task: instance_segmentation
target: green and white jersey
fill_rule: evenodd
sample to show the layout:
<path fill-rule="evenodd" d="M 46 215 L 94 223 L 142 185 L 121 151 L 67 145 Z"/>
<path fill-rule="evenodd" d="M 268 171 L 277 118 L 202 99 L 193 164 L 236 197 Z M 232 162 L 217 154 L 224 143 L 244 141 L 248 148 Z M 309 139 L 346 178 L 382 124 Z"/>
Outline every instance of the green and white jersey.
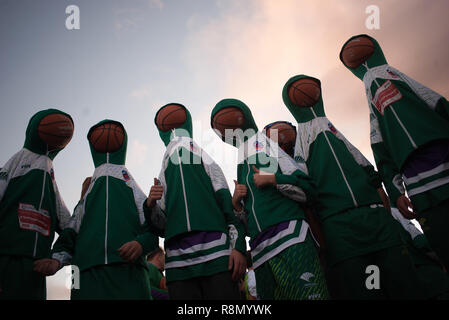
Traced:
<path fill-rule="evenodd" d="M 317 185 L 319 204 L 316 209 L 322 224 L 322 229 L 327 249 L 327 261 L 330 266 L 345 259 L 401 244 L 401 240 L 398 234 L 395 223 L 392 217 L 384 208 L 377 189 L 381 187 L 381 179 L 370 163 L 333 125 L 325 115 L 322 96 L 313 107 L 299 107 L 292 104 L 288 96 L 288 89 L 292 83 L 300 79 L 311 79 L 320 83 L 318 79 L 303 75 L 297 75 L 288 80 L 284 87 L 283 94 L 284 103 L 298 122 L 297 127 L 297 138 L 295 148 L 295 160 L 306 165 L 310 176 Z"/>
<path fill-rule="evenodd" d="M 127 242 L 135 240 L 139 242 L 143 248 L 142 256 L 134 262 L 146 267 L 145 255 L 158 247 L 158 237 L 150 233 L 144 217 L 144 203 L 147 198 L 125 166 L 127 139 L 126 132 L 123 127 L 125 137 L 122 147 L 114 153 L 98 153 L 91 147 L 95 168 L 89 188 L 76 207 L 69 224 L 55 244 L 52 257 L 60 261 L 61 266 L 70 264 L 75 265 L 82 271 L 95 266 L 117 263 L 124 263 L 117 250 Z M 105 120 L 92 127 L 94 128 L 111 120 Z M 114 122 L 120 126 L 119 122 Z"/>
<path fill-rule="evenodd" d="M 167 148 L 164 155 L 159 180 L 164 189 L 162 198 L 152 210 L 146 210 L 146 217 L 152 227 L 159 232 L 160 236 L 165 238 L 167 282 L 200 276 L 204 276 L 226 271 L 229 255 L 234 248 L 244 254 L 246 250 L 245 234 L 244 229 L 233 213 L 232 198 L 224 175 L 221 169 L 206 152 L 195 143 L 192 138 L 191 115 L 183 105 L 188 118 L 183 126 L 166 132 L 159 131 L 161 137 Z"/>
<path fill-rule="evenodd" d="M 405 188 L 417 211 L 424 210 L 448 198 L 449 194 L 449 104 L 444 97 L 388 65 L 381 48 L 375 39 L 367 36 L 375 45 L 375 50 L 368 60 L 356 69 L 347 68 L 364 82 L 370 112 L 371 144 L 378 170 L 382 177 L 393 206 L 400 195 L 405 193 Z"/>
<path fill-rule="evenodd" d="M 66 227 L 70 218 L 70 214 L 59 192 L 55 178 L 52 161 L 60 150 L 47 150 L 47 146 L 40 138 L 37 131 L 37 126 L 44 117 L 50 114 L 59 113 L 70 116 L 56 109 L 49 109 L 37 113 L 31 119 L 27 128 L 27 134 L 24 148 L 15 154 L 3 167 L 0 171 L 0 255 L 9 255 L 22 256 L 37 259 L 49 257 L 55 231 L 59 233 Z"/>
<path fill-rule="evenodd" d="M 238 131 L 230 140 L 221 138 L 226 142 L 238 147 L 238 154 L 237 179 L 239 184 L 247 185 L 248 193 L 244 205 L 245 212 L 248 222 L 251 252 L 255 269 L 290 246 L 304 241 L 309 228 L 304 219 L 304 210 L 299 204 L 315 200 L 315 190 L 312 182 L 305 172 L 305 167 L 297 164 L 273 141 L 264 134 L 259 132 L 249 109 L 243 102 L 235 99 L 224 99 L 217 104 L 212 112 L 211 119 L 223 108 L 232 107 L 240 108 L 245 117 L 245 123 L 239 135 Z M 253 177 L 255 173 L 253 166 L 265 172 L 275 174 L 277 185 L 263 188 L 257 188 L 254 183 Z"/>

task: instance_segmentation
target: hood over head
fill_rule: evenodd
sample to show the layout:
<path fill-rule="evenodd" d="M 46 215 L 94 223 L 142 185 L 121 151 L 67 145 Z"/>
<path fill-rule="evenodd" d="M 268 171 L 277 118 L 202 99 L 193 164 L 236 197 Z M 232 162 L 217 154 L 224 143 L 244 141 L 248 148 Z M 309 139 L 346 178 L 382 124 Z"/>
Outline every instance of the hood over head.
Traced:
<path fill-rule="evenodd" d="M 258 129 L 253 117 L 251 111 L 247 105 L 241 101 L 236 99 L 223 99 L 216 104 L 211 113 L 211 127 L 223 141 L 234 146 L 239 147 L 240 144 L 248 139 L 258 131 Z M 239 109 L 243 114 L 245 119 L 243 124 L 241 127 L 242 132 L 239 130 L 244 135 L 240 134 L 233 137 L 232 141 L 230 141 L 217 132 L 217 130 L 214 130 L 213 121 L 214 117 L 219 111 L 229 107 L 233 107 Z"/>
<path fill-rule="evenodd" d="M 87 139 L 88 139 L 92 157 L 93 159 L 95 168 L 96 168 L 105 163 L 120 165 L 124 165 L 126 160 L 127 142 L 127 135 L 126 131 L 124 127 L 120 122 L 113 120 L 105 119 L 92 126 L 89 131 L 87 135 Z M 120 126 L 123 130 L 124 137 L 123 142 L 121 146 L 117 151 L 113 152 L 105 153 L 96 151 L 93 147 L 92 143 L 90 142 L 89 137 L 92 131 L 97 127 L 107 123 L 112 123 Z"/>
<path fill-rule="evenodd" d="M 320 80 L 306 75 L 296 75 L 288 80 L 284 86 L 282 92 L 282 96 L 284 103 L 292 114 L 298 123 L 304 123 L 309 121 L 317 117 L 326 117 L 324 110 L 322 96 L 322 92 L 321 92 L 318 100 L 315 104 L 310 107 L 306 107 L 295 105 L 290 99 L 288 91 L 291 85 L 295 82 L 302 79 L 309 79 L 313 80 L 317 82 L 321 91 L 321 84 Z"/>
<path fill-rule="evenodd" d="M 368 35 L 364 34 L 360 34 L 352 37 L 345 42 L 341 49 L 339 57 L 342 62 L 345 66 L 347 68 L 362 81 L 364 76 L 367 71 L 366 67 L 362 64 L 355 68 L 351 68 L 344 64 L 342 57 L 343 50 L 348 43 L 356 38 L 361 37 L 365 37 L 369 39 L 373 43 L 374 47 L 374 51 L 371 55 L 366 61 L 369 68 L 377 67 L 378 66 L 387 64 L 387 61 L 381 48 L 378 42 L 373 38 Z"/>
<path fill-rule="evenodd" d="M 28 124 L 26 131 L 26 136 L 24 144 L 24 148 L 38 154 L 45 155 L 48 153 L 48 157 L 53 160 L 56 156 L 63 148 L 48 150 L 47 143 L 42 140 L 39 135 L 38 131 L 38 127 L 42 119 L 47 116 L 51 114 L 61 114 L 66 116 L 73 122 L 72 117 L 68 114 L 64 112 L 57 109 L 47 109 L 38 112 L 31 117 Z"/>
<path fill-rule="evenodd" d="M 188 137 L 193 138 L 192 119 L 191 115 L 188 109 L 184 105 L 177 103 L 168 103 L 160 108 L 156 114 L 154 120 L 154 122 L 158 130 L 160 136 L 166 147 L 174 137 L 184 136 Z M 159 112 L 163 109 L 170 105 L 177 105 L 185 109 L 186 115 L 186 120 L 182 125 L 177 128 L 166 131 L 162 131 L 158 126 L 156 121 Z"/>

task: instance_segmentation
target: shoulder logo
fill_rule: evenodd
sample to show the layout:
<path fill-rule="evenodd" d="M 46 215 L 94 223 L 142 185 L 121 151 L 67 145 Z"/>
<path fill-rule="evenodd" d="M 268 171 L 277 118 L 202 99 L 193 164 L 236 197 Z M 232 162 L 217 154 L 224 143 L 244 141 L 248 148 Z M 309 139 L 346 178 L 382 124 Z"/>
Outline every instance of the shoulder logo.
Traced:
<path fill-rule="evenodd" d="M 0 180 L 7 180 L 8 178 L 8 172 L 6 171 L 1 171 L 0 174 Z"/>
<path fill-rule="evenodd" d="M 299 163 L 305 163 L 305 161 L 303 157 L 299 155 L 296 155 L 294 158 L 295 161 Z"/>
<path fill-rule="evenodd" d="M 386 70 L 388 74 L 394 78 L 399 78 L 399 76 L 394 72 L 389 69 Z"/>
<path fill-rule="evenodd" d="M 256 151 L 257 151 L 261 150 L 264 146 L 263 142 L 256 140 L 253 144 L 254 147 Z"/>
<path fill-rule="evenodd" d="M 50 171 L 50 176 L 53 182 L 55 179 L 55 177 L 53 168 L 51 168 Z"/>
<path fill-rule="evenodd" d="M 126 170 L 122 170 L 122 174 L 125 181 L 129 181 L 130 179 L 130 178 Z"/>
<path fill-rule="evenodd" d="M 329 122 L 328 125 L 329 130 L 334 134 L 337 134 L 338 132 L 336 128 L 335 128 L 331 122 Z"/>
<path fill-rule="evenodd" d="M 196 151 L 196 148 L 193 142 L 191 140 L 190 143 L 190 150 L 192 151 Z"/>

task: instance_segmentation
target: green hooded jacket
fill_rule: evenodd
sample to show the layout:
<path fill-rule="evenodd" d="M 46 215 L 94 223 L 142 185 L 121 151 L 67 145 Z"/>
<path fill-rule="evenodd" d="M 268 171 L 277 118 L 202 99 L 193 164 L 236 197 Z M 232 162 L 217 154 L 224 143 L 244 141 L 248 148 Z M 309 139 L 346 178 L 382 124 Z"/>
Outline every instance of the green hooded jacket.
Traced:
<path fill-rule="evenodd" d="M 381 179 L 369 162 L 332 124 L 325 115 L 322 98 L 312 107 L 299 107 L 292 104 L 288 96 L 288 90 L 291 84 L 300 79 L 308 78 L 321 83 L 318 79 L 303 75 L 298 75 L 289 79 L 283 88 L 283 101 L 298 122 L 297 137 L 295 149 L 295 160 L 300 163 L 305 163 L 310 176 L 317 185 L 319 204 L 316 208 L 319 216 L 326 245 L 326 261 L 331 266 L 346 259 L 401 244 L 396 225 L 391 215 L 384 209 L 377 189 L 381 187 Z"/>
<path fill-rule="evenodd" d="M 167 281 L 189 278 L 195 276 L 205 276 L 208 269 L 201 269 L 203 263 L 226 257 L 226 259 L 234 248 L 245 254 L 246 246 L 244 228 L 233 214 L 232 199 L 224 174 L 220 168 L 207 153 L 198 146 L 192 139 L 192 119 L 190 113 L 185 106 L 175 103 L 169 103 L 178 105 L 184 108 L 187 117 L 185 123 L 178 128 L 163 132 L 158 129 L 161 138 L 167 148 L 163 158 L 159 180 L 164 190 L 162 198 L 152 210 L 146 208 L 146 218 L 165 240 Z M 227 269 L 227 260 L 218 267 L 220 272 Z M 178 273 L 177 269 L 186 271 Z M 156 125 L 157 113 L 154 118 Z M 209 241 L 212 237 L 215 241 Z"/>
<path fill-rule="evenodd" d="M 220 110 L 230 107 L 235 107 L 241 110 L 245 118 L 242 130 L 236 130 L 234 135 L 227 137 L 223 137 L 216 131 L 222 140 L 238 148 L 239 158 L 237 169 L 237 182 L 248 187 L 248 195 L 244 203 L 244 207 L 248 221 L 249 235 L 251 239 L 250 243 L 254 267 L 256 268 L 288 246 L 304 241 L 308 228 L 307 223 L 303 222 L 305 216 L 304 211 L 298 202 L 302 203 L 315 201 L 315 189 L 311 180 L 307 175 L 275 142 L 270 140 L 267 136 L 259 132 L 250 110 L 244 103 L 236 99 L 225 99 L 216 104 L 211 114 L 211 124 L 214 117 Z M 258 189 L 254 183 L 253 176 L 255 172 L 253 167 L 271 173 L 275 174 L 277 185 Z M 278 237 L 277 241 L 265 241 L 273 237 Z"/>
<path fill-rule="evenodd" d="M 313 107 L 297 107 L 292 104 L 288 96 L 288 89 L 293 82 L 302 79 L 311 79 L 321 83 L 318 79 L 304 75 L 298 75 L 289 79 L 283 89 L 283 101 L 298 123 L 297 138 L 295 149 L 295 161 L 306 164 L 310 175 L 317 185 L 320 202 L 318 209 L 321 220 L 324 220 L 330 216 L 345 211 L 346 209 L 378 203 L 382 202 L 376 189 L 381 187 L 380 178 L 370 163 L 333 125 L 326 116 L 324 110 L 322 96 Z"/>
<path fill-rule="evenodd" d="M 420 152 L 425 145 L 437 141 L 449 140 L 449 104 L 444 97 L 417 82 L 389 65 L 377 41 L 368 35 L 358 35 L 349 39 L 345 44 L 356 37 L 366 36 L 374 43 L 374 52 L 363 64 L 356 68 L 347 68 L 355 75 L 364 82 L 370 112 L 371 144 L 378 170 L 382 177 L 393 206 L 399 196 L 405 192 L 403 182 L 415 208 L 419 211 L 427 208 L 449 197 L 449 163 L 442 163 L 445 159 L 432 159 L 414 176 L 403 177 L 403 173 L 409 159 Z"/>
<path fill-rule="evenodd" d="M 127 143 L 127 134 L 122 124 L 116 121 L 104 120 L 93 126 L 88 133 L 87 138 L 93 129 L 105 123 L 114 123 L 121 126 L 125 135 L 121 148 L 115 152 L 109 153 L 99 153 L 90 145 L 95 168 L 90 184 L 85 194 L 76 207 L 73 215 L 68 226 L 54 245 L 52 257 L 60 262 L 60 267 L 70 264 L 75 265 L 82 271 L 95 266 L 117 263 L 124 263 L 117 250 L 124 244 L 134 240 L 142 244 L 143 254 L 134 262 L 146 267 L 145 255 L 158 247 L 158 237 L 149 232 L 149 228 L 145 221 L 143 208 L 147 197 L 139 187 L 125 166 Z"/>
<path fill-rule="evenodd" d="M 49 151 L 47 145 L 39 136 L 37 129 L 40 122 L 47 115 L 56 113 L 71 117 L 64 112 L 54 109 L 48 109 L 36 113 L 30 120 L 26 132 L 25 146 L 9 160 L 0 171 L 0 255 L 9 255 L 22 256 L 36 259 L 49 257 L 55 231 L 59 233 L 64 229 L 70 218 L 70 214 L 59 193 L 55 178 L 52 161 L 62 149 L 58 149 Z"/>

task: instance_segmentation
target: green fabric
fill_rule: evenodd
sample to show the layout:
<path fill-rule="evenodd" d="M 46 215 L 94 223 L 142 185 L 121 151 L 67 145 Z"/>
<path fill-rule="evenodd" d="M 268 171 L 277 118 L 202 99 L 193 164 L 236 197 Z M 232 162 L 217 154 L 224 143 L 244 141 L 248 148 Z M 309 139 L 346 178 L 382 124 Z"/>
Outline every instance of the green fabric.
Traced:
<path fill-rule="evenodd" d="M 377 167 L 383 179 L 392 204 L 395 205 L 397 199 L 403 192 L 394 183 L 395 177 L 402 172 L 408 158 L 421 147 L 432 141 L 449 139 L 449 129 L 448 102 L 441 96 L 434 109 L 429 106 L 422 96 L 418 96 L 407 81 L 402 81 L 405 75 L 400 74 L 388 65 L 379 43 L 372 37 L 365 35 L 357 35 L 349 39 L 346 43 L 359 36 L 367 36 L 374 44 L 374 51 L 364 64 L 354 69 L 347 67 L 354 74 L 363 81 L 367 80 L 367 73 L 371 72 L 370 77 L 375 77 L 370 86 L 366 87 L 367 97 L 374 97 L 379 88 L 389 80 L 400 93 L 402 98 L 385 107 L 383 114 L 375 107 L 371 107 L 371 121 L 378 120 L 378 128 L 371 126 L 371 136 L 380 135 L 382 139 L 375 139 L 372 143 L 372 148 Z M 430 197 L 420 194 L 410 197 L 417 212 L 430 208 L 434 203 L 447 199 L 449 192 L 449 185 L 423 193 L 431 193 Z M 378 76 L 370 70 L 377 67 L 387 67 L 388 79 Z M 428 177 L 433 181 L 439 178 L 435 176 Z M 407 186 L 407 190 L 411 190 L 413 186 Z M 426 185 L 424 181 L 418 185 Z"/>
<path fill-rule="evenodd" d="M 449 199 L 426 210 L 419 212 L 419 216 L 418 220 L 424 233 L 432 248 L 434 250 L 445 266 L 448 271 L 449 269 L 449 235 L 447 227 L 449 224 Z"/>
<path fill-rule="evenodd" d="M 117 152 L 104 154 L 97 152 L 91 147 L 92 156 L 96 167 L 88 192 L 75 208 L 70 225 L 57 240 L 53 248 L 53 258 L 59 254 L 70 255 L 70 262 L 75 265 L 82 271 L 98 265 L 124 262 L 117 250 L 124 244 L 134 240 L 139 242 L 142 246 L 143 251 L 141 256 L 132 263 L 146 267 L 145 255 L 158 247 L 158 237 L 149 232 L 149 227 L 147 223 L 141 224 L 138 210 L 143 207 L 144 195 L 130 176 L 124 164 L 126 157 L 126 150 L 127 142 L 125 129 L 118 121 L 104 120 L 93 126 L 90 131 L 102 124 L 111 122 L 122 126 L 125 137 L 122 147 Z M 142 193 L 142 203 L 136 204 L 138 198 L 134 198 L 138 193 Z M 97 177 L 95 175 L 98 170 L 106 170 Z M 120 177 L 112 176 L 113 173 L 118 173 Z M 105 166 L 99 168 L 100 164 Z"/>
<path fill-rule="evenodd" d="M 33 271 L 34 260 L 26 257 L 0 255 L 0 300 L 46 300 L 46 281 L 45 277 Z"/>
<path fill-rule="evenodd" d="M 333 215 L 358 206 L 362 206 L 381 202 L 377 190 L 381 185 L 381 179 L 372 166 L 355 147 L 346 145 L 344 138 L 326 117 L 323 104 L 322 95 L 313 107 L 303 107 L 295 106 L 288 97 L 288 89 L 293 82 L 302 79 L 313 79 L 319 83 L 319 80 L 305 75 L 298 75 L 289 79 L 284 86 L 282 95 L 285 104 L 298 123 L 298 138 L 302 145 L 295 147 L 295 160 L 300 163 L 306 162 L 309 176 L 314 180 L 318 191 L 319 205 L 317 209 L 320 219 L 324 220 Z M 365 160 L 364 166 L 358 163 L 354 153 Z M 304 155 L 301 151 L 308 148 L 308 156 Z M 321 122 L 326 123 L 326 128 L 321 127 Z M 312 134 L 313 132 L 317 136 L 307 136 Z"/>
<path fill-rule="evenodd" d="M 162 280 L 163 276 L 160 271 L 156 266 L 151 263 L 148 263 L 148 274 L 151 287 L 155 288 L 159 288 L 161 280 Z"/>
<path fill-rule="evenodd" d="M 164 213 L 167 218 L 163 237 L 166 241 L 180 234 L 193 231 L 219 231 L 228 234 L 228 225 L 234 225 L 239 233 L 236 244 L 236 249 L 244 253 L 246 249 L 246 243 L 244 237 L 244 229 L 234 215 L 232 204 L 232 198 L 221 170 L 216 164 L 212 164 L 212 177 L 209 176 L 205 169 L 209 164 L 204 162 L 200 155 L 202 151 L 191 139 L 188 148 L 183 146 L 170 155 L 166 153 L 164 163 L 167 159 L 167 166 L 163 168 L 162 173 L 165 183 L 165 208 Z M 186 122 L 178 128 L 164 132 L 158 129 L 161 138 L 166 147 L 178 137 L 192 138 L 192 118 L 187 108 L 181 104 L 171 103 L 169 105 L 175 104 L 184 108 L 187 116 Z M 222 188 L 215 190 L 212 179 L 217 179 Z M 150 221 L 150 211 L 146 210 L 147 221 Z M 159 112 L 165 105 L 155 115 L 155 123 Z"/>
<path fill-rule="evenodd" d="M 222 257 L 202 263 L 197 264 L 184 267 L 166 269 L 165 271 L 166 273 L 167 283 L 183 280 L 191 279 L 199 277 L 205 277 L 227 271 L 229 262 L 229 256 L 222 256 Z"/>
<path fill-rule="evenodd" d="M 314 200 L 316 196 L 316 192 L 315 187 L 311 179 L 305 173 L 298 169 L 290 174 L 283 174 L 279 166 L 278 160 L 262 152 L 258 152 L 238 164 L 237 169 L 237 180 L 239 184 L 247 185 L 250 194 L 246 197 L 245 204 L 245 209 L 248 214 L 249 236 L 253 239 L 261 232 L 267 228 L 284 221 L 304 219 L 304 210 L 296 201 L 286 197 L 275 187 L 271 186 L 260 188 L 256 187 L 252 178 L 255 173 L 253 166 L 261 170 L 269 170 L 276 175 L 276 180 L 278 184 L 284 183 L 299 187 L 303 190 L 310 201 Z M 211 115 L 211 120 L 221 110 L 228 107 L 236 107 L 241 110 L 245 117 L 245 122 L 242 128 L 243 132 L 243 136 L 238 136 L 232 141 L 224 141 L 239 148 L 245 148 L 244 142 L 254 139 L 260 140 L 261 143 L 267 143 L 266 136 L 257 132 L 257 127 L 249 107 L 239 100 L 233 99 L 223 99 L 213 109 Z M 272 166 L 273 162 L 277 166 Z"/>
<path fill-rule="evenodd" d="M 55 192 L 50 174 L 37 169 L 29 171 L 26 175 L 10 180 L 8 187 L 0 204 L 0 254 L 25 256 L 31 258 L 45 258 L 50 256 L 50 252 L 54 237 L 55 231 L 60 232 L 56 210 L 56 203 Z M 50 217 L 50 234 L 46 236 L 31 230 L 21 229 L 18 220 L 18 209 L 19 203 L 31 204 L 35 208 L 39 208 L 40 203 L 43 209 L 47 210 Z M 41 203 L 42 192 L 44 195 Z M 45 184 L 42 183 L 45 178 Z"/>
<path fill-rule="evenodd" d="M 141 266 L 130 264 L 115 264 L 111 265 L 106 265 L 90 268 L 80 273 L 79 289 L 71 289 L 71 300 L 152 300 L 150 292 L 150 286 L 147 274 L 147 270 Z"/>
<path fill-rule="evenodd" d="M 329 267 L 344 260 L 370 253 L 393 246 L 399 245 L 403 243 L 399 233 L 399 227 L 396 222 L 388 211 L 381 207 L 372 208 L 367 206 L 348 210 L 339 214 L 334 215 L 323 221 L 321 226 L 326 245 L 326 261 Z"/>
<path fill-rule="evenodd" d="M 425 283 L 414 266 L 407 246 L 404 244 L 397 246 L 393 246 L 371 253 L 347 259 L 331 267 L 330 272 L 333 279 L 333 288 L 332 292 L 335 292 L 336 299 L 357 300 L 424 299 L 428 299 L 434 297 L 434 292 L 430 292 L 428 284 Z M 367 290 L 366 283 L 369 277 L 374 275 L 373 271 L 367 271 L 367 266 L 377 266 L 379 269 L 380 288 L 376 289 Z"/>
<path fill-rule="evenodd" d="M 48 115 L 53 114 L 61 114 L 66 116 L 74 123 L 70 115 L 59 110 L 55 109 L 47 109 L 38 112 L 34 115 L 32 117 L 30 120 L 26 130 L 26 137 L 24 147 L 25 148 L 35 153 L 43 155 L 47 154 L 49 158 L 53 160 L 56 156 L 62 149 L 48 150 L 47 144 L 39 137 L 38 130 L 38 126 L 41 120 Z"/>
<path fill-rule="evenodd" d="M 255 269 L 257 288 L 257 293 L 261 300 L 325 300 L 329 299 L 325 278 L 312 240 L 309 236 L 304 242 L 291 246 L 263 264 L 263 265 Z"/>
<path fill-rule="evenodd" d="M 31 118 L 27 127 L 24 148 L 17 153 L 3 166 L 0 176 L 0 183 L 5 185 L 6 189 L 0 196 L 0 254 L 40 258 L 49 257 L 55 231 L 61 232 L 58 216 L 64 208 L 57 206 L 57 200 L 60 194 L 56 194 L 54 177 L 52 165 L 52 159 L 63 149 L 47 150 L 47 145 L 40 139 L 37 128 L 41 120 L 46 116 L 52 114 L 63 114 L 71 118 L 67 113 L 54 109 L 47 109 L 37 113 Z M 35 231 L 22 229 L 19 224 L 18 214 L 19 204 L 25 204 L 33 206 L 37 211 L 41 209 L 47 211 L 50 218 L 49 234 L 46 236 Z M 40 168 L 31 168 L 35 163 L 29 162 L 36 159 L 47 163 L 44 165 L 48 168 L 48 172 Z M 13 177 L 16 171 L 26 170 L 24 174 Z M 70 213 L 66 212 L 68 218 Z M 31 170 L 26 171 L 27 167 Z"/>

